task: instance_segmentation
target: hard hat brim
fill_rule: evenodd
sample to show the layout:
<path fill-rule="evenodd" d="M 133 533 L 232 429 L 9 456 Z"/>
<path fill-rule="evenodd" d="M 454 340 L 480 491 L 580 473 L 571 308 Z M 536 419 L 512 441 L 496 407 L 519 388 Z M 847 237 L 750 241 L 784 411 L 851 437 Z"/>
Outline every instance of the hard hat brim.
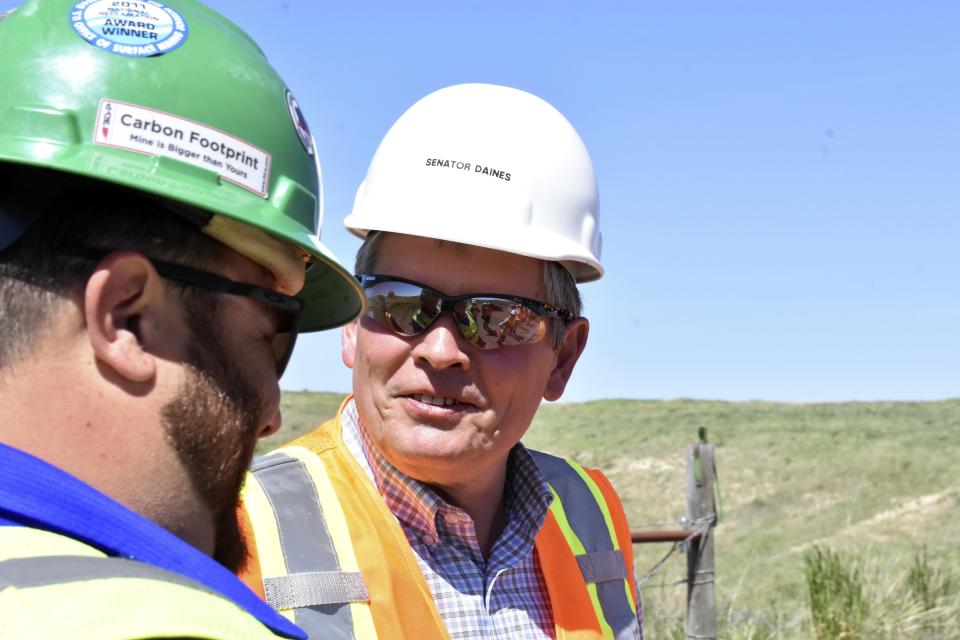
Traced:
<path fill-rule="evenodd" d="M 307 273 L 303 289 L 296 294 L 306 302 L 300 329 L 302 333 L 334 328 L 347 323 L 361 312 L 364 298 L 362 290 L 351 273 L 341 266 L 332 252 L 304 228 L 282 213 L 283 203 L 272 203 L 231 184 L 220 184 L 217 175 L 174 161 L 121 153 L 110 150 L 88 149 L 27 141 L 17 144 L 8 139 L 0 141 L 0 161 L 47 169 L 50 156 L 58 155 L 57 171 L 124 186 L 168 200 L 232 219 L 290 243 L 309 254 L 315 264 Z M 8 245 L 34 220 L 23 218 L 15 230 L 11 224 Z M 46 162 L 32 162 L 24 159 L 37 155 L 46 158 Z M 12 148 L 22 146 L 30 146 L 29 157 L 24 149 Z M 174 178 L 166 175 L 170 171 L 182 173 Z M 232 247 L 242 254 L 242 248 Z"/>

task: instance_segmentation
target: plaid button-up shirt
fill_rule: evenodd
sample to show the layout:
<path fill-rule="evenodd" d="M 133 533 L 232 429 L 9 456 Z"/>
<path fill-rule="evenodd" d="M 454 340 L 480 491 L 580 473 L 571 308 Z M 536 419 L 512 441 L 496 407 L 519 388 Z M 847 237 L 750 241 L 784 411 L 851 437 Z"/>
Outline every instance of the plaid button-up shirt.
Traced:
<path fill-rule="evenodd" d="M 471 517 L 464 511 L 447 503 L 428 487 L 400 472 L 369 441 L 360 424 L 355 405 L 351 399 L 341 414 L 342 434 L 348 449 L 380 491 L 389 509 L 396 517 L 409 542 L 433 596 L 440 614 L 453 640 L 475 638 L 542 640 L 555 637 L 551 606 L 533 542 L 543 523 L 552 498 L 551 491 L 528 451 L 518 443 L 509 456 L 505 494 L 506 524 L 486 560 L 482 556 Z"/>

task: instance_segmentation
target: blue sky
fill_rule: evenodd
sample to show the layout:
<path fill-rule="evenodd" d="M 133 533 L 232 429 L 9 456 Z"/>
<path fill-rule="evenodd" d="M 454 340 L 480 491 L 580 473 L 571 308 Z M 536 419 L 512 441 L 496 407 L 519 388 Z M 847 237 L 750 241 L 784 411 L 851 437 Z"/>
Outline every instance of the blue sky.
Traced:
<path fill-rule="evenodd" d="M 960 62 L 960 6 L 954 3 L 726 2 L 719 3 L 450 1 L 333 3 L 314 0 L 217 1 L 208 2 L 253 35 L 298 97 L 315 137 L 323 166 L 326 202 L 323 239 L 347 265 L 360 243 L 341 228 L 370 158 L 389 125 L 418 98 L 445 85 L 478 81 L 510 85 L 538 94 L 566 114 L 586 141 L 598 170 L 606 278 L 582 288 L 592 326 L 589 344 L 563 399 L 574 401 L 613 397 L 804 401 L 943 398 L 960 396 L 960 92 L 956 78 Z M 303 337 L 282 384 L 287 389 L 348 391 L 351 379 L 339 356 L 339 331 Z"/>
<path fill-rule="evenodd" d="M 417 99 L 441 86 L 474 80 L 511 85 L 536 93 L 562 110 L 583 135 L 598 170 L 606 278 L 582 287 L 593 332 L 564 400 L 683 397 L 796 401 L 945 398 L 960 396 L 960 96 L 955 76 L 960 64 L 960 6 L 953 3 L 832 3 L 473 2 L 343 3 L 288 1 L 210 3 L 252 34 L 301 100 L 320 149 L 326 192 L 324 239 L 348 265 L 358 244 L 341 226 L 375 147 L 392 122 Z M 284 388 L 347 391 L 350 383 L 335 333 L 304 338 L 284 381 Z"/>

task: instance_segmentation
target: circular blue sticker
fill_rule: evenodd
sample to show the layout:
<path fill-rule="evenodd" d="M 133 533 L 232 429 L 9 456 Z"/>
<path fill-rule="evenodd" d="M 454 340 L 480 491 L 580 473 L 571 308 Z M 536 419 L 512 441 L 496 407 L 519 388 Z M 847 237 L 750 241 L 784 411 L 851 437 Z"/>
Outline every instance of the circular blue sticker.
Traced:
<path fill-rule="evenodd" d="M 286 100 L 289 112 L 294 125 L 295 130 L 307 154 L 312 157 L 315 152 L 313 140 L 310 131 L 298 102 L 288 88 L 286 91 Z"/>
<path fill-rule="evenodd" d="M 115 54 L 128 57 L 144 57 L 160 55 L 176 49 L 186 41 L 189 31 L 188 24 L 180 14 L 163 4 L 154 0 L 133 1 L 129 0 L 82 0 L 73 6 L 70 19 L 75 32 L 92 45 Z"/>

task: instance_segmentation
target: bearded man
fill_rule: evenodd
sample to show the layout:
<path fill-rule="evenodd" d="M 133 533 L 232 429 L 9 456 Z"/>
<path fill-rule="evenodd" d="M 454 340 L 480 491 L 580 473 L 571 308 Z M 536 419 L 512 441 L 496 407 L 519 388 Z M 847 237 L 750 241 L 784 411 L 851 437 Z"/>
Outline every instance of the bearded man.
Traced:
<path fill-rule="evenodd" d="M 0 19 L 0 388 L 0 638 L 303 638 L 304 632 L 265 605 L 233 575 L 246 558 L 236 514 L 238 494 L 257 439 L 280 428 L 280 379 L 299 331 L 335 327 L 353 318 L 363 305 L 359 287 L 318 242 L 320 187 L 312 140 L 294 98 L 256 45 L 230 22 L 191 0 L 163 3 L 33 0 Z"/>

